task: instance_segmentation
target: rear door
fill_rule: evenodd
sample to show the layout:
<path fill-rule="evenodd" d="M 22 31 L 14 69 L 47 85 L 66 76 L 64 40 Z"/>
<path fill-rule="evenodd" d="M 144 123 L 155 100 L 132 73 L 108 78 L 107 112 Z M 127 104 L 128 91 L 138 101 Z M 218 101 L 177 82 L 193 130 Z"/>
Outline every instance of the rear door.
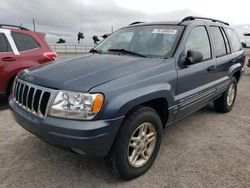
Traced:
<path fill-rule="evenodd" d="M 3 29 L 5 30 L 0 30 L 0 92 L 6 92 L 7 87 L 9 83 L 18 72 L 19 64 L 19 54 L 13 41 L 13 40 L 10 35 L 10 32 L 11 31 Z"/>
<path fill-rule="evenodd" d="M 219 26 L 210 26 L 210 32 L 212 36 L 213 41 L 215 50 L 215 54 L 217 65 L 215 75 L 214 75 L 217 80 L 219 80 L 219 82 L 217 86 L 217 93 L 223 92 L 228 87 L 230 80 L 228 76 L 228 71 L 230 67 L 232 62 L 231 61 L 233 58 L 230 47 L 228 38 L 226 36 L 225 32 L 223 28 Z"/>
<path fill-rule="evenodd" d="M 186 58 L 187 50 L 194 50 L 202 53 L 204 59 L 200 62 L 189 66 L 184 67 L 180 65 L 178 72 L 178 84 L 176 100 L 178 104 L 177 120 L 189 114 L 205 105 L 210 100 L 215 96 L 216 89 L 214 86 L 216 80 L 214 71 L 216 67 L 216 60 L 213 56 L 213 52 L 211 42 L 211 38 L 208 32 L 207 26 L 203 25 L 199 25 L 192 28 L 188 35 L 183 37 L 187 39 L 184 43 L 184 52 L 182 53 Z"/>
<path fill-rule="evenodd" d="M 217 93 L 221 93 L 225 91 L 229 85 L 230 82 L 232 71 L 241 69 L 244 63 L 244 59 L 245 59 L 241 44 L 239 39 L 237 35 L 231 28 L 216 26 L 210 26 L 210 32 L 211 32 L 215 48 L 215 53 L 217 64 L 216 73 L 215 78 L 221 81 L 220 82 L 217 87 Z"/>
<path fill-rule="evenodd" d="M 226 67 L 229 68 L 229 69 L 233 67 L 233 70 L 236 71 L 240 70 L 244 67 L 245 59 L 245 53 L 242 47 L 242 45 L 239 38 L 237 34 L 232 28 L 226 27 L 224 29 L 227 37 L 228 37 L 229 42 L 231 49 L 231 53 L 229 57 L 229 61 L 230 61 L 229 65 Z M 225 73 L 226 74 L 231 73 L 231 70 L 230 70 Z"/>

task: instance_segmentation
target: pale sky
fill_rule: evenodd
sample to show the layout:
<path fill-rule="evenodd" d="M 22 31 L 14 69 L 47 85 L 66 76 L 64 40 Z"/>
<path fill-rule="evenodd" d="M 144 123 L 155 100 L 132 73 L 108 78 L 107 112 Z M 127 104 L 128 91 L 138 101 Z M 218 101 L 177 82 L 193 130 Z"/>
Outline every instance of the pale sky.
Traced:
<path fill-rule="evenodd" d="M 135 21 L 156 21 L 181 20 L 183 17 L 192 15 L 210 17 L 228 22 L 236 27 L 239 33 L 250 32 L 250 0 L 237 0 L 233 1 L 217 0 L 208 0 L 204 1 L 190 0 L 153 0 L 149 1 L 143 0 L 83 0 L 83 27 L 85 35 L 85 43 L 91 43 L 93 34 L 99 36 L 110 31 L 112 26 L 117 29 Z M 47 39 L 51 42 L 55 42 L 60 37 L 65 38 L 68 43 L 76 43 L 76 36 L 81 27 L 81 0 L 1 0 L 0 13 L 0 23 L 17 24 L 32 28 L 32 18 L 35 18 L 38 30 L 47 33 Z"/>
<path fill-rule="evenodd" d="M 229 0 L 210 0 L 206 1 L 202 0 L 174 0 L 170 1 L 164 0 L 155 0 L 151 1 L 139 0 L 114 0 L 119 6 L 124 7 L 128 9 L 136 10 L 145 12 L 149 14 L 156 14 L 162 12 L 167 12 L 177 10 L 183 10 L 188 9 L 197 13 L 198 14 L 210 17 L 214 17 L 216 18 L 225 20 L 234 24 L 250 24 L 250 0 L 235 0 L 237 1 Z"/>

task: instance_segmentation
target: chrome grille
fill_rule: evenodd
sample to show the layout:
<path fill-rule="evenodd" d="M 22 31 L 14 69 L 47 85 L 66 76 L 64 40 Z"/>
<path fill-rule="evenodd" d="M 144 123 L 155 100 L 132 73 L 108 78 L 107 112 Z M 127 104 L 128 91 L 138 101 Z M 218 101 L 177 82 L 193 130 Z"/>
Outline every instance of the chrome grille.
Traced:
<path fill-rule="evenodd" d="M 47 111 L 50 101 L 56 90 L 54 90 L 35 85 L 16 78 L 15 83 L 13 89 L 13 93 L 14 99 L 16 102 L 18 104 L 28 111 L 29 111 L 41 117 L 46 117 L 47 115 Z"/>

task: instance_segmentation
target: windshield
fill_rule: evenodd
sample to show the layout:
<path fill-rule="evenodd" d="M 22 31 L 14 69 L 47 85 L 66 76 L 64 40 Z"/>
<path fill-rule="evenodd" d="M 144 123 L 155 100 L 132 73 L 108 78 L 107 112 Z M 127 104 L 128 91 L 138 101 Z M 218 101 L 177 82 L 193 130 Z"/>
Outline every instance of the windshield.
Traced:
<path fill-rule="evenodd" d="M 183 29 L 183 26 L 159 25 L 153 25 L 151 26 L 143 26 L 124 28 L 117 31 L 110 36 L 98 45 L 95 50 L 102 53 L 124 53 L 128 52 L 133 55 L 137 55 L 149 57 L 155 56 L 160 57 L 168 57 L 172 56 L 172 54 L 176 46 L 177 41 Z"/>

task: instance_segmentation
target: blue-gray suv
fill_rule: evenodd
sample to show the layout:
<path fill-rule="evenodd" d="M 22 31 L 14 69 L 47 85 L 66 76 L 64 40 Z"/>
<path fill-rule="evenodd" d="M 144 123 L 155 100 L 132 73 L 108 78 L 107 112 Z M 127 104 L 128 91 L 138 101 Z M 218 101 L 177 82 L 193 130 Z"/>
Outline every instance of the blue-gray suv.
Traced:
<path fill-rule="evenodd" d="M 234 104 L 237 92 L 237 85 L 244 70 L 245 55 L 238 37 L 234 30 L 226 23 L 215 19 L 196 17 L 187 17 L 179 22 L 166 22 L 148 23 L 136 22 L 115 32 L 93 49 L 87 54 L 77 58 L 69 59 L 48 65 L 43 65 L 23 71 L 16 77 L 13 89 L 13 93 L 9 100 L 10 107 L 15 120 L 24 128 L 47 142 L 68 150 L 94 157 L 104 157 L 111 171 L 119 177 L 126 180 L 140 176 L 148 170 L 153 163 L 160 148 L 163 128 L 179 120 L 210 103 L 213 102 L 216 111 L 225 113 L 230 111 Z"/>

